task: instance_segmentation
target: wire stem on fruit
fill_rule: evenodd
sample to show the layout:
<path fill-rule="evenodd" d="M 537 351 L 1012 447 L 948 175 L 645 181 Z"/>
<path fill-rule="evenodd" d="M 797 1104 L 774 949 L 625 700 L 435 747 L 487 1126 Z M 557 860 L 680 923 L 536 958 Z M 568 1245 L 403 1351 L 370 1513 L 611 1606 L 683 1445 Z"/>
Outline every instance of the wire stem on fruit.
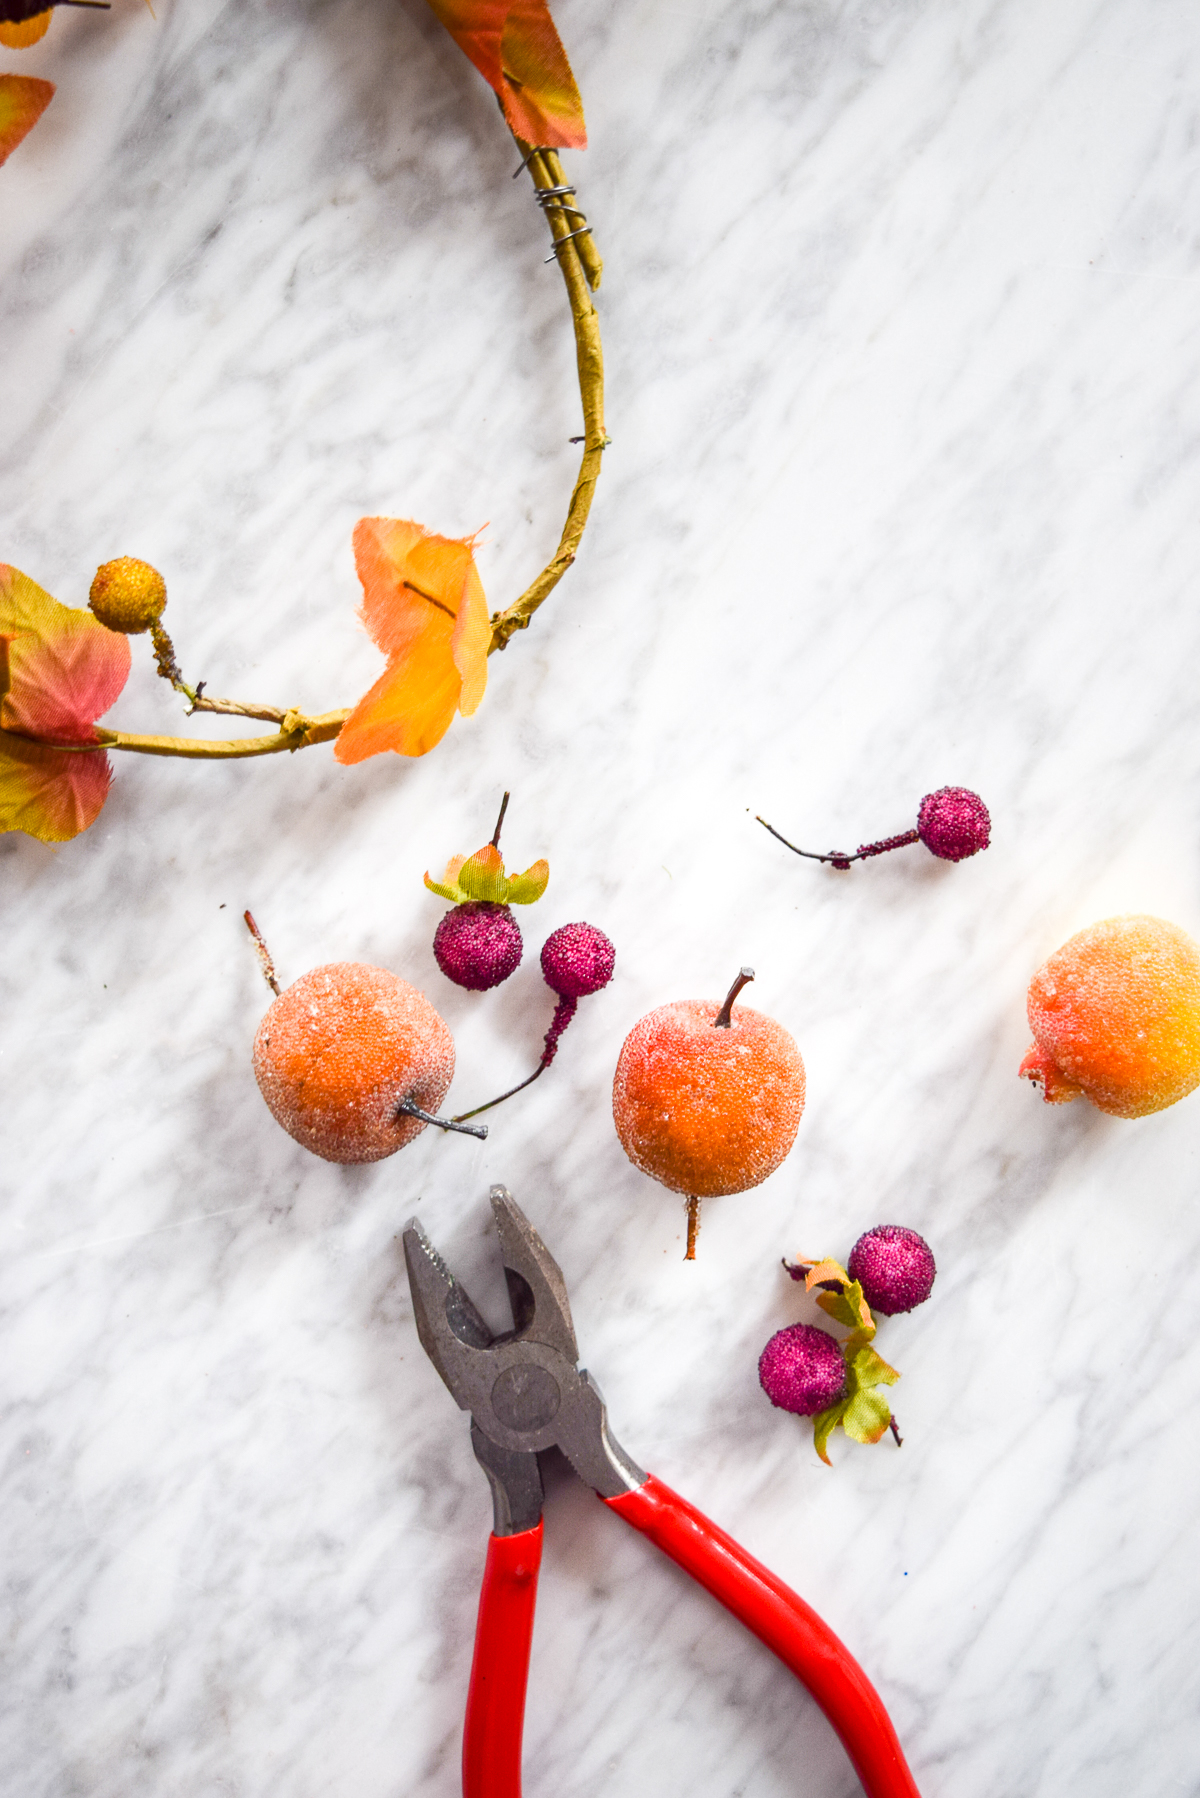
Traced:
<path fill-rule="evenodd" d="M 700 1198 L 696 1195 L 689 1195 L 686 1200 L 687 1238 L 684 1260 L 693 1262 L 696 1258 L 696 1247 L 700 1224 Z"/>
<path fill-rule="evenodd" d="M 486 1126 L 467 1125 L 457 1119 L 443 1119 L 431 1114 L 420 1107 L 410 1097 L 399 1102 L 397 1111 L 418 1119 L 426 1124 L 435 1126 L 443 1130 L 465 1134 L 484 1141 L 489 1132 Z"/>
<path fill-rule="evenodd" d="M 277 998 L 281 995 L 281 989 L 278 983 L 274 963 L 267 945 L 251 912 L 247 909 L 244 913 L 244 920 L 250 933 L 264 979 Z"/>
<path fill-rule="evenodd" d="M 730 989 L 713 1023 L 713 1028 L 729 1028 L 731 1024 L 732 1007 L 743 987 L 755 979 L 754 969 L 743 966 Z"/>

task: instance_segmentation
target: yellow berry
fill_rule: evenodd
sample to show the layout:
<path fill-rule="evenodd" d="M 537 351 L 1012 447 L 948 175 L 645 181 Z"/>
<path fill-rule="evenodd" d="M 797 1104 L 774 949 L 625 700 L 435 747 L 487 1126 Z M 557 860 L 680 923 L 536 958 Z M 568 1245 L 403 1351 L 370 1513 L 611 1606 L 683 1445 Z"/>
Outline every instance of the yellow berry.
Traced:
<path fill-rule="evenodd" d="M 146 562 L 130 557 L 122 557 L 106 563 L 97 570 L 89 595 L 89 607 L 99 622 L 112 630 L 126 634 L 141 634 L 151 629 L 158 621 L 166 605 L 167 595 L 165 582 L 161 574 Z"/>

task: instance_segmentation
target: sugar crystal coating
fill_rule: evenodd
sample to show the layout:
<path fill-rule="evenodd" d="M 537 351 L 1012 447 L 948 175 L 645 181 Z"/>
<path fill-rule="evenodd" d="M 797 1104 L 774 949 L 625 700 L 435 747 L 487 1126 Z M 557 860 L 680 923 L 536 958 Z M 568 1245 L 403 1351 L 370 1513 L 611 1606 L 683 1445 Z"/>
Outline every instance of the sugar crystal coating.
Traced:
<path fill-rule="evenodd" d="M 847 1263 L 847 1272 L 861 1285 L 866 1302 L 873 1312 L 890 1315 L 911 1311 L 929 1297 L 936 1274 L 936 1264 L 929 1246 L 917 1232 L 901 1226 L 883 1225 L 864 1233 L 855 1244 Z"/>
<path fill-rule="evenodd" d="M 935 856 L 955 863 L 987 848 L 990 841 L 990 816 L 982 799 L 972 791 L 961 787 L 945 787 L 925 796 L 920 803 L 917 826 L 920 839 Z"/>
<path fill-rule="evenodd" d="M 702 1198 L 747 1190 L 760 1184 L 781 1164 L 794 1143 L 805 1101 L 805 1072 L 799 1051 L 791 1035 L 776 1021 L 746 1006 L 734 1006 L 730 1027 L 713 1027 L 721 1005 L 711 1001 L 678 1001 L 650 1012 L 635 1025 L 622 1047 L 614 1079 L 613 1112 L 618 1136 L 631 1162 L 672 1190 Z"/>
<path fill-rule="evenodd" d="M 812 1325 L 797 1324 L 778 1331 L 768 1342 L 759 1359 L 759 1378 L 764 1391 L 773 1405 L 797 1415 L 813 1417 L 843 1397 L 847 1369 L 839 1345 L 827 1332 Z"/>
<path fill-rule="evenodd" d="M 427 1126 L 397 1109 L 401 1101 L 409 1098 L 425 1111 L 437 1113 L 454 1073 L 455 1055 L 451 1032 L 423 994 L 391 972 L 362 964 L 338 963 L 316 968 L 289 986 L 267 1011 L 254 1042 L 254 1069 L 262 1095 L 276 1120 L 306 1149 L 338 1164 L 381 1160 L 407 1145 Z"/>
<path fill-rule="evenodd" d="M 1042 1085 L 1047 1102 L 1062 1103 L 1083 1094 L 1103 1111 L 1122 1117 L 1140 1117 L 1174 1104 L 1200 1085 L 1200 948 L 1180 927 L 1148 915 L 1128 915 L 1103 921 L 1074 935 L 1035 974 L 1028 990 L 1028 1019 L 1036 1042 L 1019 1071 Z"/>
<path fill-rule="evenodd" d="M 470 901 L 457 906 L 443 916 L 435 933 L 433 948 L 436 961 L 443 974 L 458 985 L 472 991 L 485 991 L 499 985 L 515 971 L 522 958 L 523 944 L 521 932 L 509 906 L 489 901 Z"/>
<path fill-rule="evenodd" d="M 541 966 L 546 983 L 562 997 L 575 999 L 593 994 L 608 984 L 612 977 L 615 965 L 615 949 L 610 939 L 599 929 L 583 922 L 564 925 L 553 932 L 544 945 L 541 954 Z"/>

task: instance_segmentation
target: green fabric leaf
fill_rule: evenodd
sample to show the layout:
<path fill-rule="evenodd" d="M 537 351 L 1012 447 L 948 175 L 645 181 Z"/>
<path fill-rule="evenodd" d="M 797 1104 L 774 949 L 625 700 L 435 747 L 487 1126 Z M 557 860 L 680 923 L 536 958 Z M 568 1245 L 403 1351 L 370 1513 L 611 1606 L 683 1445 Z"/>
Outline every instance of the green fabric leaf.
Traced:
<path fill-rule="evenodd" d="M 507 902 L 511 904 L 530 904 L 540 899 L 546 889 L 549 878 L 548 860 L 540 859 L 521 874 L 507 877 Z"/>
<path fill-rule="evenodd" d="M 469 900 L 506 904 L 508 884 L 505 879 L 502 859 L 499 850 L 489 843 L 466 860 L 458 872 L 458 885 Z"/>
<path fill-rule="evenodd" d="M 827 1466 L 832 1466 L 827 1451 L 827 1444 L 830 1436 L 848 1408 L 850 1400 L 843 1398 L 814 1418 L 814 1446 L 818 1455 Z"/>
<path fill-rule="evenodd" d="M 842 1421 L 846 1434 L 860 1443 L 871 1444 L 879 1441 L 887 1429 L 891 1419 L 891 1410 L 886 1398 L 875 1388 L 858 1392 L 848 1401 Z"/>
<path fill-rule="evenodd" d="M 853 1330 L 862 1342 L 869 1342 L 875 1334 L 876 1326 L 872 1315 L 865 1301 L 860 1283 L 849 1279 L 848 1275 L 843 1275 L 845 1283 L 842 1293 L 820 1292 L 817 1298 L 818 1305 L 838 1322 Z M 806 1282 L 808 1286 L 819 1269 L 814 1269 Z M 823 1263 L 822 1267 L 836 1264 Z"/>
<path fill-rule="evenodd" d="M 450 886 L 443 883 L 433 881 L 427 872 L 424 877 L 424 883 L 431 892 L 456 904 L 461 903 L 465 897 L 457 886 Z"/>
<path fill-rule="evenodd" d="M 873 1348 L 867 1347 L 858 1351 L 849 1359 L 848 1372 L 852 1383 L 865 1388 L 879 1384 L 894 1384 L 900 1377 L 899 1373 L 882 1359 Z"/>

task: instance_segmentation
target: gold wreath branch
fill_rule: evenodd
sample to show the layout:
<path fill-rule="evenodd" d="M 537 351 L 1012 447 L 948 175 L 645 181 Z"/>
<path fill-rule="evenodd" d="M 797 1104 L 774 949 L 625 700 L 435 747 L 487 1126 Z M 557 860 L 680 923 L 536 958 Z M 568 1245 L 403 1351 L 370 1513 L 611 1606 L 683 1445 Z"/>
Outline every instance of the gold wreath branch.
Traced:
<path fill-rule="evenodd" d="M 557 150 L 528 145 L 516 139 L 537 192 L 551 196 L 540 202 L 547 217 L 572 316 L 584 427 L 583 452 L 556 554 L 514 604 L 492 615 L 488 654 L 504 649 L 515 632 L 523 630 L 573 562 L 586 525 L 606 443 L 603 404 L 603 360 L 598 317 L 590 295 L 601 280 L 602 262 L 582 213 L 571 203 L 575 192 L 567 183 Z M 246 738 L 209 740 L 98 729 L 91 745 L 53 743 L 53 748 L 87 753 L 99 748 L 196 759 L 239 759 L 295 750 L 337 738 L 352 708 L 317 714 L 205 696 L 202 685 L 194 689 L 183 680 L 169 637 L 159 625 L 152 636 L 160 673 L 190 700 L 189 713 L 206 712 L 257 719 L 278 725 L 276 734 Z M 15 734 L 0 730 L 0 740 Z"/>

